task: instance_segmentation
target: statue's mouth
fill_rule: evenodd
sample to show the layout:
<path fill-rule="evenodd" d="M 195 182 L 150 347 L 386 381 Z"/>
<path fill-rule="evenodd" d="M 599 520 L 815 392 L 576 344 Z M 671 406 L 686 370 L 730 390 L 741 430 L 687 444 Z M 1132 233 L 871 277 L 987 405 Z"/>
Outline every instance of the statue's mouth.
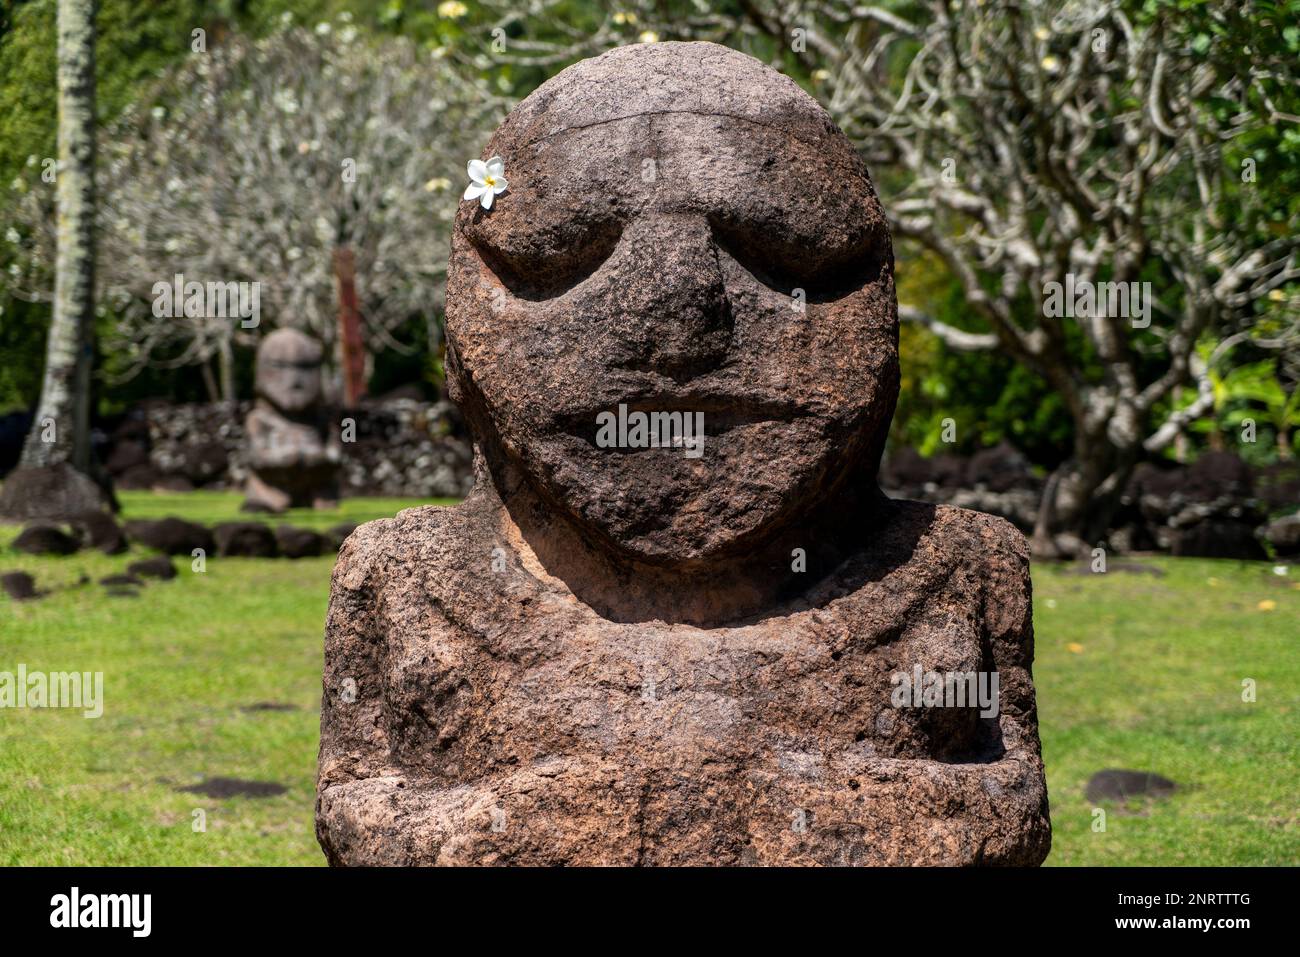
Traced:
<path fill-rule="evenodd" d="M 601 451 L 632 453 L 658 449 L 685 450 L 690 458 L 710 439 L 721 440 L 731 433 L 766 424 L 788 424 L 811 413 L 785 401 L 761 401 L 717 395 L 660 393 L 592 407 L 563 418 L 561 431 Z"/>

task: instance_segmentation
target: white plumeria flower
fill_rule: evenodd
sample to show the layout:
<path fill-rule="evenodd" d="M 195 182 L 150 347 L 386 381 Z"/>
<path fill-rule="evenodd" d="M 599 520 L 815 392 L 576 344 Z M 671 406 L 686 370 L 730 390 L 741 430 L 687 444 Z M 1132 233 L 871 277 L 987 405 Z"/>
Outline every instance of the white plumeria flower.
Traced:
<path fill-rule="evenodd" d="M 463 200 L 471 200 L 478 199 L 484 210 L 491 210 L 495 196 L 507 190 L 508 182 L 504 175 L 504 160 L 499 156 L 493 156 L 486 163 L 478 159 L 469 161 L 467 169 L 471 183 L 464 192 Z"/>

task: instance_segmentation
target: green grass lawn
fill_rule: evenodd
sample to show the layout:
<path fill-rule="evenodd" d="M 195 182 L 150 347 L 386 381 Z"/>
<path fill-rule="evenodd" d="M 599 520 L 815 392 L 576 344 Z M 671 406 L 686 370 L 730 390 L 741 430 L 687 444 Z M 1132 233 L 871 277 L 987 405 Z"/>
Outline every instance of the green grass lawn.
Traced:
<path fill-rule="evenodd" d="M 31 558 L 7 548 L 18 529 L 0 526 L 0 572 L 21 567 L 52 593 L 37 601 L 16 604 L 0 593 L 0 670 L 104 671 L 105 715 L 88 721 L 75 711 L 0 710 L 0 864 L 323 864 L 313 833 L 313 788 L 318 726 L 322 629 L 332 557 L 294 561 L 210 558 L 202 575 L 177 558 L 180 579 L 150 584 L 135 598 L 108 597 L 96 581 L 145 553 L 109 557 L 86 551 L 69 558 Z M 1148 558 L 1137 563 L 1163 576 L 1125 571 L 1080 575 L 1055 567 L 1035 568 L 1036 676 L 1054 831 L 1051 864 L 1300 864 L 1300 720 L 1300 567 L 1278 577 L 1267 564 Z M 1110 767 L 1155 771 L 1179 783 L 1174 796 L 1107 809 L 1106 831 L 1098 833 L 1083 787 L 1092 772 Z M 122 494 L 125 518 L 180 516 L 208 524 L 240 518 L 238 494 Z M 315 528 L 391 515 L 411 501 L 347 500 L 337 512 L 293 512 L 282 521 Z M 277 797 L 216 799 L 176 791 L 209 775 L 275 782 L 288 789 Z M 1257 702 L 1240 700 L 1244 678 L 1256 681 Z M 207 830 L 194 830 L 194 811 L 204 811 Z M 244 710 L 265 703 L 292 706 L 287 710 Z"/>

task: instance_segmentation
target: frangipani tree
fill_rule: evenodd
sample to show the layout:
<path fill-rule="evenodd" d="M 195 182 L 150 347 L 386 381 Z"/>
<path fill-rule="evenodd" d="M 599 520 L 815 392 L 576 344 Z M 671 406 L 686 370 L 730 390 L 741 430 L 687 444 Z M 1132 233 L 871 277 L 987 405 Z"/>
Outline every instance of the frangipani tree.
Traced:
<path fill-rule="evenodd" d="M 437 340 L 450 228 L 464 181 L 466 160 L 476 156 L 508 107 L 481 82 L 467 79 L 444 57 L 403 40 L 364 40 L 346 20 L 309 30 L 291 27 L 259 41 L 229 34 L 210 49 L 200 36 L 188 60 L 162 80 L 152 97 L 130 109 L 101 138 L 102 172 L 100 306 L 121 319 L 106 336 L 105 351 L 118 358 L 116 374 L 125 379 L 150 362 L 177 366 L 220 361 L 225 398 L 232 397 L 230 356 L 235 345 L 251 345 L 263 331 L 280 326 L 302 327 L 330 347 L 338 342 L 340 301 L 346 307 L 349 270 L 366 342 L 372 351 L 413 349 L 398 330 L 422 316 L 430 339 Z M 187 282 L 259 283 L 260 325 L 229 316 L 157 315 L 158 283 L 171 283 L 178 274 Z M 32 273 L 41 277 L 51 248 L 49 229 L 36 229 Z M 42 190 L 31 189 L 24 211 L 27 218 L 43 228 L 48 214 Z"/>

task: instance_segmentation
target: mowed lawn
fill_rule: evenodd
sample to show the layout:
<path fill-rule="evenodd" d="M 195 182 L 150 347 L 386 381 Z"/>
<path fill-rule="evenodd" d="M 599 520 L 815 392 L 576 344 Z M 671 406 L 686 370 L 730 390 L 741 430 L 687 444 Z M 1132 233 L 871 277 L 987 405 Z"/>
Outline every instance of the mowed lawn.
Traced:
<path fill-rule="evenodd" d="M 0 709 L 0 864 L 322 864 L 313 831 L 313 788 L 318 729 L 322 631 L 332 557 L 296 560 L 209 559 L 202 575 L 177 557 L 178 580 L 145 585 L 138 597 L 111 597 L 96 582 L 146 553 L 107 557 L 87 550 L 68 558 L 32 558 L 7 547 L 18 529 L 0 526 L 0 571 L 25 569 L 49 595 L 17 604 L 0 593 L 0 671 L 103 671 L 105 714 L 91 721 L 72 711 Z M 1036 676 L 1054 830 L 1051 864 L 1296 864 L 1300 853 L 1300 566 L 1277 575 L 1270 564 L 1157 558 L 1113 563 L 1105 575 L 1047 566 L 1035 567 Z M 1106 767 L 1154 771 L 1179 784 L 1173 796 L 1106 808 L 1105 832 L 1094 831 L 1094 809 L 1083 793 L 1089 775 Z M 178 516 L 207 524 L 241 518 L 235 493 L 129 494 L 122 495 L 125 518 Z M 292 512 L 284 522 L 318 528 L 390 515 L 414 502 L 368 498 L 346 501 L 337 512 Z M 214 798 L 178 791 L 212 776 L 282 784 L 287 790 L 274 796 Z M 1257 701 L 1242 702 L 1242 679 L 1254 679 Z M 206 829 L 194 829 L 199 810 Z"/>

